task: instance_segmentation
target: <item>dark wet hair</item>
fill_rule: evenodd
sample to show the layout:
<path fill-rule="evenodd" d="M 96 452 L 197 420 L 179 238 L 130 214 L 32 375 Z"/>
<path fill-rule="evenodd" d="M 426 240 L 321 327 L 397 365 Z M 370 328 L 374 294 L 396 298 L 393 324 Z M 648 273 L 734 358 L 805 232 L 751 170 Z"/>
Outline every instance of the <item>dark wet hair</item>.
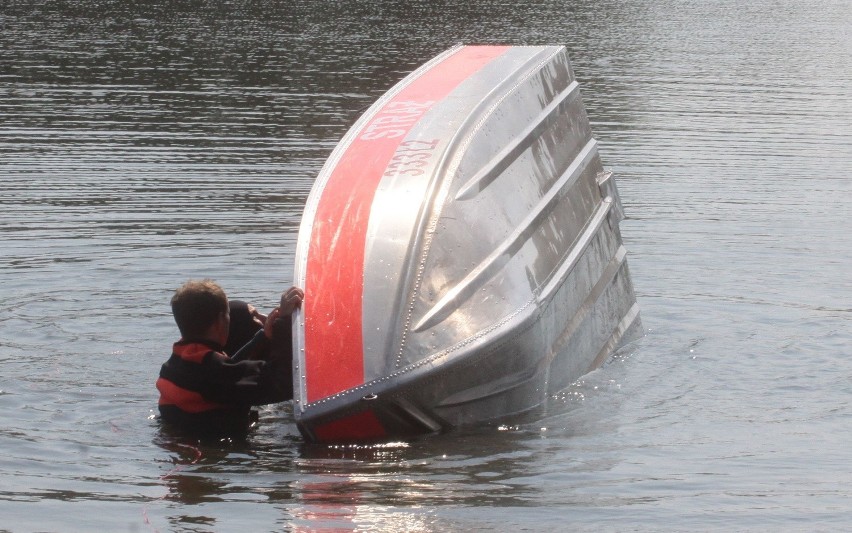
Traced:
<path fill-rule="evenodd" d="M 205 279 L 200 281 L 192 280 L 188 281 L 176 290 L 171 300 L 171 306 L 173 315 L 183 338 L 197 337 L 203 335 L 210 326 L 214 324 L 220 315 L 228 311 L 228 302 L 226 294 L 220 286 L 210 279 Z"/>
<path fill-rule="evenodd" d="M 232 356 L 244 345 L 252 339 L 256 332 L 263 327 L 255 322 L 246 302 L 238 300 L 229 300 L 230 316 L 229 334 L 227 342 L 224 348 L 225 353 Z"/>

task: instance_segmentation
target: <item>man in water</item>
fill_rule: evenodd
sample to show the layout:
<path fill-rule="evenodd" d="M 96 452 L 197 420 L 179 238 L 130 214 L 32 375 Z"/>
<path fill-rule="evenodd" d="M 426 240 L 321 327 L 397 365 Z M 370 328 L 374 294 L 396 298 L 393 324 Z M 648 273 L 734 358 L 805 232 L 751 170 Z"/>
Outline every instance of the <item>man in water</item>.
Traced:
<path fill-rule="evenodd" d="M 280 305 L 265 316 L 250 305 L 237 301 L 230 302 L 221 287 L 210 279 L 199 281 L 189 281 L 177 289 L 171 300 L 172 311 L 182 337 L 173 346 L 172 356 L 162 366 L 156 385 L 160 393 L 159 408 L 162 420 L 168 424 L 193 431 L 216 434 L 242 432 L 248 429 L 256 416 L 250 407 L 292 400 L 292 346 L 291 315 L 301 305 L 304 295 L 300 288 L 292 287 L 282 294 Z"/>

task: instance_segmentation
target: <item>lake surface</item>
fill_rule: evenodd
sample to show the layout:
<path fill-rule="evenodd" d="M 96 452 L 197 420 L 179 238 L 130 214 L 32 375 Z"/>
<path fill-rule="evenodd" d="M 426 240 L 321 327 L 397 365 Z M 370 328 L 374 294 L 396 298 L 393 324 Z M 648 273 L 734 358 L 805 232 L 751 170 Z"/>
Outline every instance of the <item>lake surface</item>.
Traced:
<path fill-rule="evenodd" d="M 0 6 L 0 499 L 0 531 L 543 531 L 848 530 L 852 525 L 852 294 L 852 6 L 848 0 L 696 0 L 492 2 L 137 2 L 7 2 Z M 187 278 L 213 277 L 231 294 L 269 310 L 292 280 L 294 247 L 302 209 L 319 168 L 344 132 L 377 97 L 421 63 L 457 43 L 564 44 L 569 51 L 605 165 L 615 172 L 627 216 L 621 226 L 647 335 L 552 400 L 542 419 L 509 427 L 482 428 L 371 447 L 305 446 L 287 404 L 262 409 L 258 428 L 244 441 L 201 444 L 162 433 L 156 418 L 155 377 L 177 335 L 167 304 L 173 290 Z"/>

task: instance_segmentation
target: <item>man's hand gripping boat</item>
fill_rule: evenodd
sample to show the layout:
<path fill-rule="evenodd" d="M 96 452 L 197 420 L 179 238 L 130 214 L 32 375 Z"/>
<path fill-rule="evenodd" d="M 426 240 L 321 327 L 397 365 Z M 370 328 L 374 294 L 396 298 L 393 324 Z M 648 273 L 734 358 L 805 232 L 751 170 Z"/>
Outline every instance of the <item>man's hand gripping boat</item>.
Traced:
<path fill-rule="evenodd" d="M 295 278 L 306 294 L 302 310 L 294 318 L 294 412 L 300 431 L 310 441 L 360 441 L 402 437 L 495 420 L 532 410 L 585 373 L 601 365 L 618 346 L 641 333 L 639 315 L 618 226 L 623 214 L 613 177 L 603 169 L 566 52 L 562 47 L 461 46 L 447 51 L 419 68 L 380 98 L 346 134 L 320 172 L 307 203 L 298 239 Z"/>

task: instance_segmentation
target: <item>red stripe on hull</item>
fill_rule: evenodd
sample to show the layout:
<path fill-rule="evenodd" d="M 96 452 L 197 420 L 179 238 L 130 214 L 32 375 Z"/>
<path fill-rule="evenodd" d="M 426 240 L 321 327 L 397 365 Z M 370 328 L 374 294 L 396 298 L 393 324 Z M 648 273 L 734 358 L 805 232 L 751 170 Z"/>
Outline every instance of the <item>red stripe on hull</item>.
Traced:
<path fill-rule="evenodd" d="M 372 411 L 365 411 L 348 417 L 325 424 L 319 426 L 314 429 L 316 440 L 320 442 L 351 441 L 360 441 L 379 440 L 386 436 L 386 432 L 376 416 Z"/>
<path fill-rule="evenodd" d="M 466 47 L 435 65 L 404 88 L 382 107 L 362 129 L 332 170 L 318 203 L 314 219 L 306 266 L 304 314 L 305 320 L 305 385 L 307 402 L 317 401 L 361 384 L 364 380 L 362 317 L 362 296 L 366 234 L 372 205 L 376 190 L 390 161 L 400 144 L 424 114 L 465 80 L 508 49 L 508 47 Z"/>

